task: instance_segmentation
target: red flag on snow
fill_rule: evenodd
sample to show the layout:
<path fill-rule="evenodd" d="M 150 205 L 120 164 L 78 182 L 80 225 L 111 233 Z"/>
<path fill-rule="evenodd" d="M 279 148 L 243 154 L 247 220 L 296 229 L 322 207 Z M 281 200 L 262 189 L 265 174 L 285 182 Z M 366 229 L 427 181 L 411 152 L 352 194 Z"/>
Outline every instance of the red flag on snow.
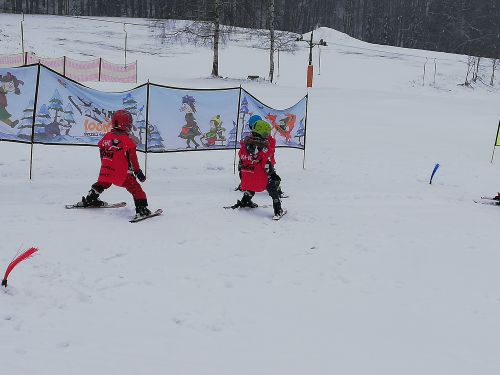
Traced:
<path fill-rule="evenodd" d="M 11 271 L 21 262 L 31 257 L 34 253 L 38 251 L 38 249 L 33 247 L 24 252 L 18 256 L 11 262 L 7 268 L 1 285 L 7 287 L 7 279 Z"/>

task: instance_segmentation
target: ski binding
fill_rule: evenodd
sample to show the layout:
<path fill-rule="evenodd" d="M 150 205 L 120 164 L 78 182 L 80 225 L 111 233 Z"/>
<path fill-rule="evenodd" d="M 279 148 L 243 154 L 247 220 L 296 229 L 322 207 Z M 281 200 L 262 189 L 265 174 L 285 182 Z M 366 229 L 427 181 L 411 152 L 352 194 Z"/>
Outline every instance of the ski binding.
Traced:
<path fill-rule="evenodd" d="M 274 215 L 272 219 L 272 220 L 277 221 L 279 221 L 285 214 L 286 216 L 287 210 L 285 209 L 283 209 L 281 214 L 277 215 Z"/>

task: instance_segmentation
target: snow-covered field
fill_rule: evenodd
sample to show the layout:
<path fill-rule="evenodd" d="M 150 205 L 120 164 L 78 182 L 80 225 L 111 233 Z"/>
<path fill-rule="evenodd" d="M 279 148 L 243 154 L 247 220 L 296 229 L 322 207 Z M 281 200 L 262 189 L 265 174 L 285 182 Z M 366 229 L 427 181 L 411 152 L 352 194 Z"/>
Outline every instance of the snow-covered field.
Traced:
<path fill-rule="evenodd" d="M 272 222 L 270 209 L 230 212 L 220 208 L 240 197 L 233 189 L 239 181 L 233 173 L 233 153 L 224 151 L 148 155 L 148 181 L 144 184 L 151 206 L 165 208 L 164 216 L 139 224 L 129 224 L 133 203 L 127 192 L 112 187 L 102 199 L 129 202 L 129 208 L 97 211 L 66 211 L 62 205 L 78 200 L 96 179 L 99 163 L 96 148 L 34 145 L 33 180 L 28 179 L 30 146 L 0 142 L 1 243 L 0 264 L 3 270 L 17 251 L 36 245 L 40 252 L 12 272 L 8 288 L 0 290 L 0 346 L 2 372 L 14 375 L 49 374 L 187 374 L 275 375 L 279 374 L 494 375 L 500 373 L 500 285 L 499 208 L 472 203 L 475 198 L 500 191 L 500 161 L 489 163 L 499 118 L 500 90 L 479 84 L 473 89 L 456 85 L 465 79 L 465 56 L 366 44 L 327 28 L 315 32 L 330 44 L 321 50 L 321 75 L 315 75 L 315 87 L 310 90 L 306 169 L 302 169 L 302 152 L 279 148 L 277 158 L 284 191 L 292 196 L 283 202 L 289 213 L 280 222 Z M 224 87 L 242 84 L 267 104 L 281 109 L 293 104 L 304 95 L 308 52 L 304 42 L 295 55 L 280 53 L 280 74 L 276 84 L 243 80 L 249 74 L 267 75 L 268 54 L 240 35 L 221 51 L 220 72 L 224 79 L 210 79 L 211 51 L 205 48 L 175 44 L 161 46 L 147 27 L 128 26 L 129 59 L 139 61 L 139 80 L 186 87 Z M 82 59 L 98 56 L 117 62 L 123 60 L 123 25 L 46 16 L 26 16 L 24 24 L 26 49 L 47 57 L 66 55 Z M 20 52 L 19 15 L 0 15 L 0 54 Z M 124 90 L 131 86 L 99 83 L 91 86 L 104 90 Z M 442 164 L 431 186 L 428 182 L 434 163 Z M 255 198 L 258 203 L 271 202 L 265 193 Z M 422 70 L 428 57 L 426 81 L 422 87 Z M 438 67 L 434 86 L 434 57 Z"/>

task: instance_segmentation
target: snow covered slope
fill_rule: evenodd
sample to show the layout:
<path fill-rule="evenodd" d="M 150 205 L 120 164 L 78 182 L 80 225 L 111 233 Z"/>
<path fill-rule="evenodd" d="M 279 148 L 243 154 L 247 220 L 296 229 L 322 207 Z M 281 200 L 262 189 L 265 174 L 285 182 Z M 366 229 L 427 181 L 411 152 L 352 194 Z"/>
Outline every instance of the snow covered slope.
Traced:
<path fill-rule="evenodd" d="M 64 210 L 63 205 L 78 200 L 96 179 L 99 162 L 96 148 L 34 145 L 33 180 L 28 180 L 30 149 L 27 145 L 0 143 L 1 244 L 0 264 L 6 266 L 18 250 L 37 245 L 39 254 L 13 271 L 7 289 L 0 290 L 0 348 L 3 372 L 11 374 L 194 374 L 274 375 L 278 374 L 495 375 L 500 372 L 500 250 L 498 244 L 499 207 L 473 204 L 473 199 L 500 191 L 500 161 L 489 164 L 499 117 L 499 91 L 480 84 L 474 89 L 457 86 L 465 76 L 464 57 L 365 44 L 331 30 L 320 30 L 329 45 L 321 50 L 321 71 L 310 94 L 306 165 L 303 171 L 301 151 L 278 149 L 277 158 L 284 191 L 292 196 L 283 202 L 290 212 L 281 221 L 272 223 L 270 208 L 230 213 L 220 207 L 238 199 L 232 152 L 201 152 L 148 155 L 148 179 L 144 185 L 152 208 L 164 207 L 165 215 L 140 224 L 128 224 L 133 208 L 95 211 Z M 296 54 L 280 54 L 280 74 L 276 84 L 244 82 L 248 74 L 267 75 L 267 51 L 250 48 L 250 41 L 232 42 L 222 51 L 220 72 L 227 79 L 210 79 L 211 55 L 208 49 L 186 45 L 160 46 L 148 28 L 128 26 L 129 59 L 139 61 L 139 80 L 188 87 L 222 87 L 240 84 L 274 107 L 287 107 L 304 95 L 308 51 L 304 42 Z M 121 61 L 124 34 L 123 25 L 45 16 L 25 16 L 26 46 L 41 56 L 101 56 L 111 61 Z M 2 14 L 0 20 L 2 54 L 19 52 L 19 16 Z M 436 86 L 433 81 L 433 67 L 422 86 L 424 57 L 437 58 Z M 109 201 L 132 201 L 127 192 L 113 187 L 102 196 Z M 93 84 L 102 90 L 124 90 L 129 85 Z M 442 164 L 431 186 L 427 181 L 436 162 Z M 270 197 L 259 193 L 257 203 L 269 203 Z"/>

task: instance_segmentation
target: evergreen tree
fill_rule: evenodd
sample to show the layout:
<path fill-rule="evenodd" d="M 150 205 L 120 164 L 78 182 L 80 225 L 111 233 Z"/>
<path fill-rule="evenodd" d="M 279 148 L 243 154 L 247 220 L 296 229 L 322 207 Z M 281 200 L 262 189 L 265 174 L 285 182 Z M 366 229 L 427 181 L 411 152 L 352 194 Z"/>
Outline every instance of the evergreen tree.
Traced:
<path fill-rule="evenodd" d="M 233 128 L 229 131 L 228 136 L 227 143 L 227 147 L 229 147 L 234 148 L 236 144 L 237 140 L 237 125 L 233 120 Z"/>
<path fill-rule="evenodd" d="M 132 114 L 134 117 L 137 113 L 137 102 L 129 92 L 122 100 L 123 105 L 125 110 L 126 110 Z"/>
<path fill-rule="evenodd" d="M 161 136 L 156 126 L 152 124 L 149 124 L 148 139 L 148 151 L 158 152 L 159 151 L 164 151 L 165 147 L 163 143 L 164 139 Z"/>
<path fill-rule="evenodd" d="M 37 114 L 35 120 L 35 129 L 34 127 L 35 138 L 35 140 L 37 136 L 42 137 L 46 136 L 45 135 L 45 129 L 48 124 L 51 117 L 48 109 L 46 105 L 42 105 Z"/>
<path fill-rule="evenodd" d="M 297 129 L 296 133 L 295 138 L 298 138 L 298 141 L 300 145 L 302 145 L 302 141 L 301 138 L 305 136 L 305 131 L 304 118 L 302 118 L 299 123 L 298 129 Z"/>
<path fill-rule="evenodd" d="M 55 111 L 53 122 L 58 123 L 58 113 L 63 111 L 63 102 L 61 97 L 60 94 L 56 88 L 52 97 L 49 102 L 50 102 L 50 104 L 48 108 L 49 112 L 51 110 Z"/>
<path fill-rule="evenodd" d="M 33 100 L 30 100 L 27 106 L 23 111 L 23 115 L 21 119 L 21 122 L 18 128 L 19 130 L 17 135 L 21 138 L 27 139 L 31 139 L 32 133 L 33 124 L 34 102 Z"/>

